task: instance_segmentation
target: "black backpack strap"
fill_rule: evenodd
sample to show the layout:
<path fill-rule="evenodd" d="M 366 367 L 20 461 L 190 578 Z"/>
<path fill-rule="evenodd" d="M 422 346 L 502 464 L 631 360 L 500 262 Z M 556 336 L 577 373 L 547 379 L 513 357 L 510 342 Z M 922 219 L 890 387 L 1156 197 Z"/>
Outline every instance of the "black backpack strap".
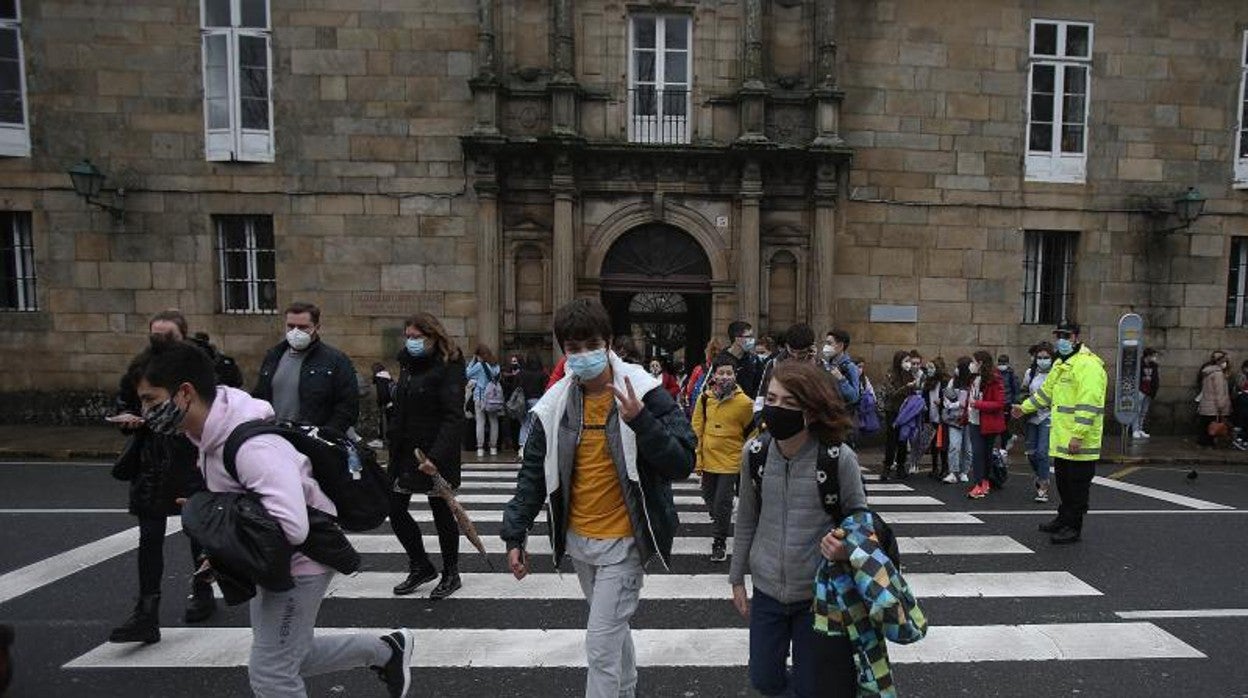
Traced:
<path fill-rule="evenodd" d="M 747 463 L 750 479 L 754 487 L 755 495 L 756 512 L 761 512 L 762 486 L 762 479 L 772 437 L 768 433 L 764 432 L 748 443 L 748 456 Z"/>
<path fill-rule="evenodd" d="M 243 443 L 253 437 L 265 434 L 276 434 L 285 436 L 285 427 L 275 422 L 268 420 L 253 420 L 241 424 L 234 428 L 227 438 L 223 450 L 223 463 L 228 474 L 236 481 L 240 482 L 237 472 L 236 456 Z"/>
<path fill-rule="evenodd" d="M 840 498 L 839 475 L 839 461 L 843 444 L 829 445 L 820 443 L 816 460 L 816 476 L 821 502 L 826 512 L 833 518 L 838 526 L 844 518 Z"/>

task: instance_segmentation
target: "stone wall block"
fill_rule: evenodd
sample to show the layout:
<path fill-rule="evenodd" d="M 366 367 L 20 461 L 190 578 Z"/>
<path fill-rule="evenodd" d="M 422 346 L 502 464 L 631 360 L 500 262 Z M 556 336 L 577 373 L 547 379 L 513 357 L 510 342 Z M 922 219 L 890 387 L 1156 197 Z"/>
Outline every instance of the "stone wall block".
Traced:
<path fill-rule="evenodd" d="M 877 277 L 861 275 L 836 275 L 833 280 L 836 299 L 876 299 L 880 298 L 880 279 Z"/>
<path fill-rule="evenodd" d="M 103 288 L 126 289 L 148 289 L 152 287 L 151 263 L 143 262 L 101 262 L 100 267 L 100 283 Z"/>
<path fill-rule="evenodd" d="M 386 264 L 381 266 L 381 291 L 421 291 L 426 289 L 425 276 L 425 266 L 416 264 Z"/>
<path fill-rule="evenodd" d="M 942 278 L 921 278 L 919 288 L 919 299 L 925 301 L 929 300 L 940 301 L 968 301 L 968 285 L 966 279 Z"/>
<path fill-rule="evenodd" d="M 1190 234 L 1190 255 L 1194 257 L 1207 257 L 1220 258 L 1224 256 L 1226 248 L 1226 238 L 1221 235 Z"/>
<path fill-rule="evenodd" d="M 354 75 L 358 76 L 367 74 L 365 52 L 361 50 L 353 50 L 293 49 L 290 54 L 291 72 L 296 75 L 315 75 L 319 76 Z"/>
<path fill-rule="evenodd" d="M 451 292 L 474 292 L 476 287 L 476 272 L 475 267 L 466 265 L 437 265 L 426 268 L 426 282 L 428 289 L 433 290 Z"/>

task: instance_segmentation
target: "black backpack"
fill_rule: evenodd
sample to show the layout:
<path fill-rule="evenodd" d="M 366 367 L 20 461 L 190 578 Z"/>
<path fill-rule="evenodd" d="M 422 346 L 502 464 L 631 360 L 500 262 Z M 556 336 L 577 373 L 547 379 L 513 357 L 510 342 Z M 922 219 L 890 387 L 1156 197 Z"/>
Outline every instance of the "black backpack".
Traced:
<path fill-rule="evenodd" d="M 225 469 L 237 480 L 236 455 L 242 444 L 250 438 L 264 434 L 274 434 L 282 437 L 301 453 L 309 458 L 313 475 L 321 489 L 336 506 L 338 524 L 347 531 L 359 532 L 373 530 L 386 520 L 389 507 L 390 483 L 371 449 L 357 447 L 349 438 L 330 428 L 264 420 L 245 422 L 235 428 L 227 438 L 223 454 Z"/>
<path fill-rule="evenodd" d="M 839 462 L 841 445 L 820 444 L 816 462 L 816 477 L 822 505 L 838 527 L 847 514 L 841 508 L 839 483 Z M 762 478 L 769 448 L 772 441 L 771 435 L 764 432 L 749 443 L 748 463 L 750 479 L 754 486 L 757 511 L 761 512 L 762 498 Z M 877 512 L 867 509 L 867 513 L 873 517 L 874 528 L 881 547 L 897 569 L 901 569 L 901 557 L 895 534 L 885 520 Z"/>

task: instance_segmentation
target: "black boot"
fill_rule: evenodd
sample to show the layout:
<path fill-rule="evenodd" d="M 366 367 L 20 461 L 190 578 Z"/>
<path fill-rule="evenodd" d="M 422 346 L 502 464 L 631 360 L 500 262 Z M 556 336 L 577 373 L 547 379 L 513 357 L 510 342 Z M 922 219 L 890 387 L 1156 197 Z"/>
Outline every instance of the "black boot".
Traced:
<path fill-rule="evenodd" d="M 413 593 L 422 585 L 437 578 L 437 571 L 430 562 L 426 561 L 422 564 L 416 565 L 412 567 L 406 579 L 402 582 L 394 587 L 393 592 L 396 595 L 408 595 Z"/>
<path fill-rule="evenodd" d="M 456 568 L 446 568 L 443 573 L 442 578 L 438 585 L 431 591 L 430 598 L 434 600 L 439 600 L 447 598 L 462 587 L 460 576 Z"/>
<path fill-rule="evenodd" d="M 141 642 L 148 645 L 161 640 L 158 614 L 160 598 L 160 594 L 151 594 L 140 597 L 132 614 L 122 625 L 112 630 L 109 637 L 109 642 L 118 643 Z"/>
<path fill-rule="evenodd" d="M 1056 533 L 1065 527 L 1060 517 L 1055 517 L 1054 519 L 1046 523 L 1040 524 L 1038 527 L 1038 531 L 1045 533 Z"/>
<path fill-rule="evenodd" d="M 215 613 L 216 603 L 211 585 L 195 577 L 192 583 L 192 591 L 188 598 L 188 602 L 184 614 L 184 623 L 198 623 L 207 620 Z"/>

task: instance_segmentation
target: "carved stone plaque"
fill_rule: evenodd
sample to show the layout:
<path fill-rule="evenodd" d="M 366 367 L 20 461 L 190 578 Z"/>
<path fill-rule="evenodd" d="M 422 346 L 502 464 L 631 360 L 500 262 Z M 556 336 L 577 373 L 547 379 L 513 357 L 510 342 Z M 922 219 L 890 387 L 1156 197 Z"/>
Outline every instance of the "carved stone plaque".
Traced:
<path fill-rule="evenodd" d="M 443 314 L 442 294 L 427 292 L 399 291 L 389 291 L 387 292 L 355 292 L 352 297 L 353 314 L 359 316 L 390 317 L 405 317 L 419 311 L 426 311 L 438 316 Z"/>

